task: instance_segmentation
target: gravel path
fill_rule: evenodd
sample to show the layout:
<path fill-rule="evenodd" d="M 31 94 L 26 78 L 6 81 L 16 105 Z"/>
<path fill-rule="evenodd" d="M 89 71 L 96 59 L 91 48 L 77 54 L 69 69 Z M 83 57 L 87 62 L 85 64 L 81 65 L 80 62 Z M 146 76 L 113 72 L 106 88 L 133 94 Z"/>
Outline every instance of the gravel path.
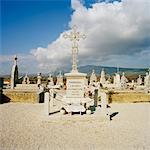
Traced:
<path fill-rule="evenodd" d="M 10 103 L 0 105 L 0 150 L 150 150 L 150 103 L 126 104 L 111 104 L 111 113 L 117 112 L 119 113 L 114 116 L 112 122 L 101 117 L 99 111 L 91 116 L 85 115 L 82 116 L 78 115 L 68 116 L 53 115 L 49 117 L 45 117 L 43 111 L 43 104 L 30 104 Z"/>

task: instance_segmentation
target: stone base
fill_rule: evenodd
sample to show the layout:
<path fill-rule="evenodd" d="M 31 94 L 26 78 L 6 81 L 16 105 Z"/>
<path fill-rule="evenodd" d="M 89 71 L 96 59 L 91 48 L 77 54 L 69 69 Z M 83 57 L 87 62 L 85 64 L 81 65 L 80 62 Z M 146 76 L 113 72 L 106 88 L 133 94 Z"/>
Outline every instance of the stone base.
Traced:
<path fill-rule="evenodd" d="M 38 103 L 40 98 L 40 95 L 35 91 L 27 91 L 11 90 L 3 90 L 3 100 L 9 102 L 18 102 L 33 103 Z"/>
<path fill-rule="evenodd" d="M 27 91 L 30 90 L 28 91 L 33 90 L 39 90 L 38 85 L 36 84 L 16 84 L 15 90 L 25 90 Z"/>
<path fill-rule="evenodd" d="M 94 104 L 94 100 L 87 97 L 88 98 L 68 98 L 64 97 L 62 100 L 63 102 L 69 105 L 70 104 L 82 104 L 82 105 L 86 104 L 87 107 L 95 105 Z"/>
<path fill-rule="evenodd" d="M 71 112 L 85 112 L 86 111 L 85 107 L 79 104 L 75 104 L 71 105 L 68 105 L 63 108 L 67 111 L 66 112 L 70 113 Z"/>

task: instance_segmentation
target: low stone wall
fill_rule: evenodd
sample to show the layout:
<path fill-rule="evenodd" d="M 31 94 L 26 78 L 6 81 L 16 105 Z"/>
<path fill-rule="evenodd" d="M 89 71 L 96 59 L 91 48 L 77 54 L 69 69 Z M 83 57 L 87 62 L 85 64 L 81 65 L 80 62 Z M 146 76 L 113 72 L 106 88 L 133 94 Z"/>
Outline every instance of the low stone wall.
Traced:
<path fill-rule="evenodd" d="M 43 102 L 44 100 L 44 94 L 40 94 L 40 96 L 37 91 L 27 91 L 11 90 L 3 90 L 3 93 L 2 98 L 4 102 L 15 102 L 32 103 L 36 103 Z M 108 96 L 107 94 L 110 103 L 129 103 L 146 102 L 150 102 L 150 92 L 149 94 L 145 93 L 135 92 L 114 92 L 116 93 L 111 92 L 113 93 L 108 93 Z"/>
<path fill-rule="evenodd" d="M 150 102 L 150 94 L 145 93 L 127 92 L 121 92 L 117 93 L 113 93 L 108 95 L 109 97 L 109 102 L 112 103 L 131 103 L 146 102 Z"/>
<path fill-rule="evenodd" d="M 38 95 L 37 91 L 25 91 L 9 90 L 3 90 L 3 101 L 6 102 L 18 102 L 33 103 L 38 103 L 40 98 L 39 93 Z"/>

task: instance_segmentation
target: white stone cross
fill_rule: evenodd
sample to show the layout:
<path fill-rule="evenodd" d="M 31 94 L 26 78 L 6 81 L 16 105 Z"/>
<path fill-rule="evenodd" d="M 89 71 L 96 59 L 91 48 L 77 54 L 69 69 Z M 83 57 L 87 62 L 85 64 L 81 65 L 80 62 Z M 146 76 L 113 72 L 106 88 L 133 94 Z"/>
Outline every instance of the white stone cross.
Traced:
<path fill-rule="evenodd" d="M 72 72 L 78 72 L 77 67 L 77 61 L 78 47 L 78 43 L 77 42 L 81 39 L 85 39 L 85 35 L 83 33 L 81 36 L 80 32 L 77 32 L 77 27 L 75 24 L 72 28 L 72 32 L 71 30 L 70 34 L 65 33 L 63 36 L 65 39 L 69 38 L 70 40 L 71 42 L 72 40 Z"/>

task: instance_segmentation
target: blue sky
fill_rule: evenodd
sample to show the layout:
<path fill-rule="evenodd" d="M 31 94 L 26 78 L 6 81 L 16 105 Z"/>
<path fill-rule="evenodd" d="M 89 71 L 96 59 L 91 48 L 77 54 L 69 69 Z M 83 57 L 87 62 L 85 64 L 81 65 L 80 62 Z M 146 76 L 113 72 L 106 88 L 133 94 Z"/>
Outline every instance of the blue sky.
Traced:
<path fill-rule="evenodd" d="M 4 0 L 0 3 L 2 3 L 2 25 L 1 23 L 2 29 L 2 54 L 28 53 L 29 50 L 37 47 L 38 46 L 45 46 L 50 42 L 56 39 L 61 32 L 68 28 L 68 22 L 70 19 L 71 8 L 70 7 L 70 1 L 68 0 L 40 0 L 34 1 L 36 0 L 14 1 L 15 0 L 10 1 Z"/>
<path fill-rule="evenodd" d="M 1 23 L 2 35 L 2 54 L 28 53 L 31 49 L 41 46 L 45 46 L 55 40 L 56 40 L 60 33 L 68 29 L 68 23 L 71 19 L 71 15 L 73 11 L 71 8 L 71 1 L 69 0 L 2 0 L 1 2 L 2 6 L 1 15 L 2 19 Z M 97 1 L 98 0 L 85 0 L 83 2 L 86 7 L 90 7 L 93 3 Z M 115 0 L 109 0 L 109 2 L 113 2 Z M 108 0 L 105 1 L 108 2 Z M 105 0 L 100 0 L 103 1 Z"/>
<path fill-rule="evenodd" d="M 25 70 L 32 73 L 33 71 L 32 67 L 34 66 L 34 72 L 48 72 L 65 66 L 66 67 L 71 66 L 71 57 L 70 48 L 67 41 L 62 40 L 62 34 L 67 31 L 68 32 L 73 24 L 77 25 L 79 30 L 87 35 L 87 37 L 85 41 L 81 43 L 79 54 L 80 65 L 85 65 L 92 64 L 96 65 L 113 66 L 127 67 L 146 68 L 150 66 L 149 55 L 150 57 L 150 28 L 148 24 L 150 23 L 150 12 L 148 8 L 150 7 L 150 1 L 146 0 L 104 0 L 1 0 L 1 22 L 0 26 L 1 32 L 0 64 L 3 68 L 1 74 L 9 73 L 11 69 L 13 55 L 17 54 L 19 58 L 20 71 L 23 72 Z"/>

